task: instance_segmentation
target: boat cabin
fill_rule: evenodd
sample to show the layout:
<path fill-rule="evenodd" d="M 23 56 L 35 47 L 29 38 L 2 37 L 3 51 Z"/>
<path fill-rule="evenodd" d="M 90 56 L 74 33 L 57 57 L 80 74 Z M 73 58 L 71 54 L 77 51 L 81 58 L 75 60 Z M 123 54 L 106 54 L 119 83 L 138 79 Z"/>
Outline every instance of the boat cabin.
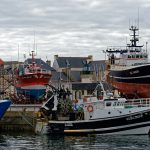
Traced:
<path fill-rule="evenodd" d="M 111 109 L 124 108 L 125 106 L 125 102 L 128 101 L 124 98 L 117 98 L 113 99 L 105 99 L 101 101 L 102 100 L 98 100 L 96 101 L 95 99 L 92 101 L 91 102 L 89 101 L 85 103 L 84 104 L 84 111 L 93 112 L 94 110 L 101 109 Z M 89 105 L 90 107 L 92 108 L 88 109 Z"/>
<path fill-rule="evenodd" d="M 19 75 L 32 74 L 38 74 L 36 73 L 47 74 L 47 73 L 51 74 L 51 71 L 44 69 L 41 67 L 36 65 L 32 66 L 34 65 L 26 65 L 28 66 L 23 65 L 21 66 L 20 66 L 18 70 L 19 72 L 18 71 Z"/>
<path fill-rule="evenodd" d="M 101 116 L 110 117 L 114 115 L 119 115 L 121 111 L 122 112 L 125 108 L 125 104 L 127 100 L 124 98 L 107 98 L 103 100 L 101 100 L 93 101 L 85 103 L 83 109 L 84 107 L 84 112 L 85 118 L 86 120 L 90 119 L 94 119 Z"/>
<path fill-rule="evenodd" d="M 133 51 L 134 52 L 130 51 L 129 51 L 126 53 L 120 54 L 119 65 L 128 66 L 140 65 L 141 63 L 141 65 L 147 63 L 148 63 L 148 54 L 145 52 L 141 52 L 143 51 L 139 52 Z"/>
<path fill-rule="evenodd" d="M 146 49 L 143 49 L 143 45 L 137 45 L 137 42 L 139 42 L 139 37 L 138 37 L 139 35 L 135 33 L 139 30 L 136 26 L 131 26 L 130 30 L 134 33 L 130 36 L 132 37 L 130 40 L 131 43 L 129 45 L 128 43 L 126 47 L 120 47 L 122 48 L 118 47 L 112 48 L 111 47 L 106 50 L 110 55 L 109 56 L 110 64 L 113 65 L 130 66 L 140 65 L 148 63 L 148 55 L 147 50 L 147 46 L 146 44 Z M 118 53 L 119 55 L 119 56 L 117 59 L 116 56 L 113 55 Z"/>
<path fill-rule="evenodd" d="M 127 101 L 125 98 L 117 98 L 119 99 L 115 98 L 117 99 L 104 99 L 104 106 L 106 109 L 109 108 L 124 108 L 125 104 L 126 100 Z"/>

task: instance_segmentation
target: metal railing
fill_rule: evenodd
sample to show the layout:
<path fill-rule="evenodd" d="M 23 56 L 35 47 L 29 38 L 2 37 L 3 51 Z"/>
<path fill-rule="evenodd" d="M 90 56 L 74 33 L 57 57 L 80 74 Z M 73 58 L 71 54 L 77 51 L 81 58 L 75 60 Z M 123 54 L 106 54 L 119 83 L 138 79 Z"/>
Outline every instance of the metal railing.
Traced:
<path fill-rule="evenodd" d="M 150 107 L 150 98 L 141 98 L 137 99 L 128 99 L 125 104 L 125 107 Z"/>

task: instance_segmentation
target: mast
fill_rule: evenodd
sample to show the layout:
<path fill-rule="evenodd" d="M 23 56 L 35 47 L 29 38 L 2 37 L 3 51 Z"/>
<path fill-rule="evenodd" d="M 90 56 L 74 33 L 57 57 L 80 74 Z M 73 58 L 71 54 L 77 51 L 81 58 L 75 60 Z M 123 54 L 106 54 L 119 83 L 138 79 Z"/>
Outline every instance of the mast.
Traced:
<path fill-rule="evenodd" d="M 134 37 L 129 41 L 131 41 L 131 45 L 129 46 L 133 47 L 137 47 L 137 43 L 139 40 L 138 36 L 140 35 L 136 34 L 136 31 L 140 30 L 135 26 L 130 26 L 132 27 L 128 30 L 130 30 L 134 33 L 130 36 Z"/>
<path fill-rule="evenodd" d="M 32 61 L 32 65 L 35 66 L 35 60 L 34 56 L 36 56 L 37 52 L 37 48 L 35 42 L 35 30 L 34 32 L 34 39 L 33 50 L 31 51 Z M 35 54 L 35 52 L 36 52 L 36 53 Z"/>
<path fill-rule="evenodd" d="M 32 64 L 34 67 L 35 63 L 35 60 L 34 55 L 35 57 L 34 52 L 35 51 L 31 51 L 32 60 Z"/>

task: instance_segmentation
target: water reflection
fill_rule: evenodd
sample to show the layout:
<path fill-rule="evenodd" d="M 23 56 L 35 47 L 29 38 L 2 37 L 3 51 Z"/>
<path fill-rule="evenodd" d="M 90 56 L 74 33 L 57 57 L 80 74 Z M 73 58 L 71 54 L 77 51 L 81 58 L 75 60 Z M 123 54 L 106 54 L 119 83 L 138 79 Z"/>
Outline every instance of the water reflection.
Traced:
<path fill-rule="evenodd" d="M 99 135 L 79 136 L 58 136 L 50 135 L 52 136 L 41 135 L 27 134 L 23 134 L 19 133 L 21 134 L 6 134 L 0 135 L 0 150 L 82 150 L 88 150 L 90 149 L 95 150 L 99 149 L 106 150 L 121 150 L 119 149 L 128 150 L 149 150 L 150 148 L 150 140 L 149 136 L 145 135 L 140 136 L 134 135 L 136 136 L 109 136 Z"/>
<path fill-rule="evenodd" d="M 90 147 L 88 146 L 93 144 L 91 143 L 94 143 L 96 138 L 95 137 L 97 136 L 57 136 L 59 135 L 55 136 L 54 135 L 50 136 L 43 136 L 44 141 L 47 141 L 47 148 L 52 148 L 60 150 L 61 149 L 69 150 L 78 149 L 86 149 Z"/>
<path fill-rule="evenodd" d="M 113 135 L 108 136 L 104 135 L 92 135 L 88 136 L 51 136 L 47 137 L 52 144 L 49 146 L 57 149 L 74 150 L 85 150 L 90 149 L 95 150 L 99 149 L 112 150 L 118 150 L 122 149 L 129 150 L 127 149 L 138 150 L 149 150 L 150 148 L 150 140 L 149 136 L 145 135 L 139 135 L 141 136 L 136 135 L 126 136 L 121 135 L 117 135 L 111 136 Z"/>

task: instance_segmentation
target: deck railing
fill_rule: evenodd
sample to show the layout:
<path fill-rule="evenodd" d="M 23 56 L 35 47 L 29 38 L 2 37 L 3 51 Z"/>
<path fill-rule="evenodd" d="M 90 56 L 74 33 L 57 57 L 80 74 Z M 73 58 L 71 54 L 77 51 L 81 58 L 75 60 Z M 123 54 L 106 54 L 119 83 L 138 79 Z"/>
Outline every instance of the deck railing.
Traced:
<path fill-rule="evenodd" d="M 150 98 L 141 98 L 139 99 L 128 99 L 126 103 L 125 104 L 126 107 L 150 107 Z"/>

